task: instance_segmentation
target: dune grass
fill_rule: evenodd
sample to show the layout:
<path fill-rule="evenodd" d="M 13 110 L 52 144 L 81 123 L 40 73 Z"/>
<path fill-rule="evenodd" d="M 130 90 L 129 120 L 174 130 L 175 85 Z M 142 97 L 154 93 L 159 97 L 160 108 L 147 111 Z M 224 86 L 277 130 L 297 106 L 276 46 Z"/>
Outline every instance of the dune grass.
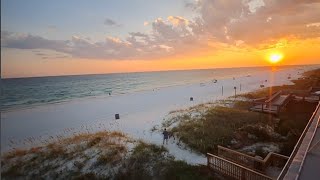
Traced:
<path fill-rule="evenodd" d="M 280 113 L 279 117 L 275 117 L 272 115 L 248 111 L 249 102 L 241 101 L 236 101 L 232 107 L 215 106 L 210 108 L 198 117 L 194 118 L 189 114 L 179 114 L 179 116 L 175 117 L 176 125 L 170 128 L 169 131 L 173 132 L 177 138 L 191 149 L 204 154 L 208 152 L 215 153 L 217 152 L 217 145 L 220 145 L 238 149 L 239 148 L 252 145 L 256 143 L 265 143 L 278 144 L 281 153 L 289 156 L 293 148 L 316 106 L 316 103 L 300 102 L 290 102 L 285 110 Z M 231 143 L 232 139 L 239 142 L 236 146 Z M 259 152 L 259 148 L 256 153 L 257 155 Z M 258 155 L 267 154 L 265 153 L 261 153 Z"/>
<path fill-rule="evenodd" d="M 113 132 L 103 131 L 101 132 L 80 134 L 69 138 L 61 139 L 41 147 L 36 147 L 25 150 L 15 150 L 2 155 L 1 160 L 2 167 L 1 172 L 2 179 L 96 179 L 187 179 L 213 179 L 214 175 L 208 170 L 206 166 L 197 166 L 189 165 L 182 161 L 177 161 L 168 152 L 166 148 L 152 144 L 148 144 L 141 141 L 135 141 L 130 139 L 125 135 L 119 132 Z"/>
<path fill-rule="evenodd" d="M 201 153 L 214 152 L 217 150 L 217 145 L 225 145 L 229 144 L 236 130 L 245 125 L 251 124 L 255 124 L 268 121 L 269 116 L 253 112 L 249 112 L 245 109 L 242 106 L 238 105 L 239 108 L 233 108 L 218 106 L 208 109 L 203 115 L 200 119 L 182 119 L 185 117 L 181 116 L 180 123 L 175 127 L 171 129 L 179 138 L 182 142 L 186 144 L 191 148 Z"/>
<path fill-rule="evenodd" d="M 1 160 L 2 166 L 1 173 L 2 179 L 15 179 L 20 177 L 27 178 L 31 178 L 35 177 L 47 179 L 47 178 L 56 179 L 54 178 L 67 179 L 74 178 L 84 174 L 88 174 L 105 177 L 108 177 L 108 172 L 97 175 L 99 174 L 97 170 L 103 168 L 110 169 L 109 166 L 124 159 L 127 152 L 127 144 L 134 142 L 121 133 L 117 132 L 103 131 L 91 134 L 86 133 L 77 135 L 69 138 L 62 139 L 40 147 L 36 147 L 25 150 L 14 150 L 2 155 Z"/>
<path fill-rule="evenodd" d="M 320 86 L 319 82 L 320 76 L 320 69 L 304 73 L 304 79 L 293 80 L 294 85 L 277 86 L 263 89 L 253 92 L 241 95 L 243 97 L 248 99 L 240 101 L 238 100 L 230 102 L 220 103 L 223 106 L 208 106 L 201 104 L 202 109 L 197 111 L 191 111 L 198 108 L 197 106 L 184 110 L 179 110 L 177 115 L 164 120 L 162 124 L 163 128 L 168 128 L 179 138 L 179 142 L 181 141 L 193 150 L 203 153 L 211 152 L 215 153 L 217 149 L 217 145 L 229 146 L 232 140 L 238 139 L 244 145 L 249 145 L 253 143 L 265 142 L 276 143 L 281 147 L 281 153 L 289 156 L 297 140 L 304 128 L 314 110 L 316 103 L 298 102 L 290 102 L 285 110 L 280 113 L 279 117 L 275 117 L 271 115 L 253 112 L 248 110 L 251 105 L 250 99 L 265 97 L 278 90 L 293 89 L 305 90 L 312 86 Z M 170 126 L 175 122 L 175 127 Z M 197 114 L 196 118 L 193 114 Z"/>
<path fill-rule="evenodd" d="M 171 179 L 179 179 L 183 180 L 200 179 L 198 180 L 207 179 L 214 179 L 215 176 L 210 172 L 206 166 L 198 166 L 190 165 L 183 161 L 179 161 L 175 160 L 173 156 L 169 155 L 167 149 L 162 146 L 158 146 L 153 144 L 148 144 L 141 142 L 133 149 L 132 154 L 128 160 L 126 164 L 124 164 L 125 168 L 117 174 L 116 179 Z"/>

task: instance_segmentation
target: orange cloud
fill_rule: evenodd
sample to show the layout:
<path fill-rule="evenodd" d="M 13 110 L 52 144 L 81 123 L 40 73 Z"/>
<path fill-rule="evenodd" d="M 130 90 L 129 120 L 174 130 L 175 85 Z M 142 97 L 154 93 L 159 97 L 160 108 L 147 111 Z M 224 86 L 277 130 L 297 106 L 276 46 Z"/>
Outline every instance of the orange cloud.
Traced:
<path fill-rule="evenodd" d="M 179 16 L 170 16 L 143 23 L 151 28 L 150 32 L 129 32 L 127 37 L 119 38 L 108 36 L 102 40 L 94 42 L 87 38 L 73 36 L 68 40 L 51 40 L 40 36 L 22 33 L 16 33 L 1 31 L 2 67 L 2 76 L 7 77 L 49 75 L 101 73 L 187 69 L 196 69 L 226 67 L 261 66 L 270 64 L 265 57 L 269 54 L 277 51 L 285 56 L 279 64 L 312 64 L 319 63 L 320 55 L 320 36 L 319 13 L 320 5 L 319 1 L 302 1 L 298 0 L 290 1 L 268 0 L 263 3 L 250 5 L 249 1 L 229 0 L 202 0 L 187 4 L 196 14 L 195 19 L 189 19 Z M 58 53 L 63 55 L 55 56 L 60 58 L 53 58 L 50 54 Z M 42 49 L 36 53 L 29 52 L 34 49 Z M 43 53 L 42 50 L 51 51 L 50 53 Z M 106 21 L 112 26 L 112 20 Z"/>

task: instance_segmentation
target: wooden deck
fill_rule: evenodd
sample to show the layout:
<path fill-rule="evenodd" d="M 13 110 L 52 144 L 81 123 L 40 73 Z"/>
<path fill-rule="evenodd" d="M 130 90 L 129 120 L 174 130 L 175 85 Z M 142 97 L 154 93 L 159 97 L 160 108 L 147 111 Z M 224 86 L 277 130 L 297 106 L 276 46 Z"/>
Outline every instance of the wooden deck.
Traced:
<path fill-rule="evenodd" d="M 275 93 L 270 97 L 271 98 L 264 100 L 266 101 L 254 102 L 254 106 L 249 109 L 252 111 L 267 113 L 272 114 L 277 114 L 280 112 L 281 108 L 287 104 L 292 96 L 292 94 L 284 94 L 284 92 L 283 91 L 279 91 Z"/>
<path fill-rule="evenodd" d="M 318 169 L 320 165 L 320 107 L 319 96 L 310 96 L 310 94 L 303 94 L 306 92 L 290 92 L 278 91 L 269 98 L 262 98 L 256 101 L 254 106 L 249 110 L 267 113 L 278 114 L 281 108 L 285 106 L 292 99 L 300 101 L 300 100 L 310 102 L 318 102 L 318 105 L 308 123 L 297 143 L 290 157 L 291 158 L 275 153 L 269 153 L 266 158 L 262 160 L 221 146 L 218 146 L 218 155 L 207 154 L 208 166 L 216 172 L 232 179 L 253 179 L 262 180 L 279 179 L 277 180 L 286 179 L 319 179 L 320 175 L 320 171 Z M 279 169 L 276 173 L 271 175 L 268 171 L 268 167 L 276 167 Z"/>
<path fill-rule="evenodd" d="M 269 98 L 261 98 L 254 101 L 253 102 L 253 106 L 249 109 L 252 111 L 265 113 L 272 114 L 279 114 L 280 111 L 282 107 L 286 106 L 286 105 L 290 100 L 295 99 L 293 100 L 312 102 L 317 102 L 320 100 L 320 96 L 310 95 L 311 90 L 282 90 L 275 93 Z"/>
<path fill-rule="evenodd" d="M 245 179 L 260 180 L 267 180 L 276 179 L 280 180 L 285 179 L 319 179 L 320 175 L 320 171 L 318 169 L 320 165 L 320 107 L 319 96 L 312 96 L 303 94 L 304 92 L 299 92 L 299 95 L 286 92 L 280 91 L 273 94 L 270 98 L 260 99 L 255 104 L 250 110 L 255 111 L 278 114 L 281 108 L 287 104 L 291 99 L 300 100 L 311 102 L 318 102 L 318 105 L 308 123 L 297 143 L 290 157 L 285 156 L 275 153 L 269 153 L 266 158 L 262 160 L 218 145 L 218 155 L 207 153 L 208 167 L 212 169 L 217 173 L 221 174 L 231 179 L 237 179 L 241 180 Z M 267 171 L 269 167 L 278 167 L 282 173 L 271 174 Z M 302 94 L 303 96 L 298 96 Z"/>
<path fill-rule="evenodd" d="M 271 105 L 267 106 L 266 104 L 262 104 L 260 105 L 256 105 L 250 108 L 251 111 L 260 112 L 271 114 L 278 114 L 279 108 L 278 106 L 269 106 Z"/>

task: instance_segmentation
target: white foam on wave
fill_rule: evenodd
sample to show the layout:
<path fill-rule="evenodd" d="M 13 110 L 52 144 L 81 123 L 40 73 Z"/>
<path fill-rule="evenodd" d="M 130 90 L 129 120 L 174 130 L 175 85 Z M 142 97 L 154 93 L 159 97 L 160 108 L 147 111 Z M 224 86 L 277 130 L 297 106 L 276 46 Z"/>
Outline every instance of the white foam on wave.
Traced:
<path fill-rule="evenodd" d="M 105 98 L 96 98 L 80 100 L 75 100 L 58 104 L 51 104 L 35 107 L 28 109 L 20 109 L 1 113 L 1 152 L 6 151 L 13 147 L 23 147 L 35 144 L 57 136 L 67 136 L 77 132 L 84 132 L 88 131 L 92 132 L 105 129 L 110 130 L 118 130 L 123 132 L 134 138 L 141 139 L 144 141 L 162 145 L 162 137 L 160 133 L 151 133 L 150 129 L 156 125 L 160 125 L 164 117 L 172 110 L 190 107 L 198 104 L 222 99 L 234 95 L 234 87 L 237 87 L 238 94 L 241 83 L 241 93 L 244 93 L 259 89 L 262 83 L 267 87 L 276 85 L 291 84 L 290 80 L 300 78 L 302 70 L 296 67 L 273 72 L 269 71 L 256 73 L 249 76 L 238 77 L 233 80 L 233 78 L 220 79 L 217 83 L 208 82 L 198 83 L 189 85 L 177 86 L 122 95 Z M 171 154 L 178 159 L 183 160 L 191 164 L 206 163 L 206 159 L 204 155 L 197 154 L 176 145 L 172 142 L 166 146 Z M 114 114 L 120 113 L 120 119 L 115 121 Z M 188 100 L 191 96 L 195 99 L 192 101 Z M 315 67 L 309 67 L 305 69 L 306 71 Z M 292 76 L 288 80 L 288 74 Z M 222 97 L 222 85 L 224 90 Z"/>

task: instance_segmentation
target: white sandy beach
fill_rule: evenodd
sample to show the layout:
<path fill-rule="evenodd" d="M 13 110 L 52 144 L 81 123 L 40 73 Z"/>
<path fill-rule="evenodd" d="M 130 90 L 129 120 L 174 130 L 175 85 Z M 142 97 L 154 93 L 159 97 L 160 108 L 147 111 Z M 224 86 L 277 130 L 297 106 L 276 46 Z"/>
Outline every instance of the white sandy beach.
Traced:
<path fill-rule="evenodd" d="M 218 83 L 208 82 L 200 82 L 195 84 L 157 89 L 153 91 L 147 91 L 100 98 L 91 98 L 75 100 L 68 102 L 44 105 L 25 109 L 12 110 L 1 113 L 1 153 L 13 148 L 24 147 L 37 144 L 58 135 L 67 136 L 75 132 L 84 132 L 88 131 L 92 132 L 103 129 L 112 130 L 118 130 L 123 132 L 134 138 L 160 145 L 162 144 L 162 136 L 159 132 L 151 133 L 151 128 L 156 125 L 160 126 L 164 117 L 171 111 L 177 109 L 186 108 L 198 104 L 221 99 L 234 95 L 234 86 L 237 86 L 237 93 L 243 93 L 259 89 L 262 83 L 265 87 L 277 85 L 290 84 L 290 80 L 299 78 L 303 71 L 295 66 L 294 68 L 276 71 L 274 72 L 266 71 L 253 74 L 249 77 L 245 76 L 232 78 L 222 79 L 218 79 Z M 206 163 L 205 156 L 194 153 L 177 146 L 171 139 L 169 145 L 165 145 L 168 149 L 170 153 L 178 159 L 183 160 L 191 164 Z M 120 113 L 120 119 L 115 121 L 114 114 Z M 304 71 L 314 69 L 314 67 L 307 67 Z M 222 97 L 221 91 L 222 85 L 224 88 L 224 93 Z M 189 100 L 190 96 L 194 98 L 194 102 Z M 292 79 L 287 79 L 290 73 Z M 241 83 L 241 91 L 238 90 Z M 32 143 L 27 142 L 32 139 Z"/>

